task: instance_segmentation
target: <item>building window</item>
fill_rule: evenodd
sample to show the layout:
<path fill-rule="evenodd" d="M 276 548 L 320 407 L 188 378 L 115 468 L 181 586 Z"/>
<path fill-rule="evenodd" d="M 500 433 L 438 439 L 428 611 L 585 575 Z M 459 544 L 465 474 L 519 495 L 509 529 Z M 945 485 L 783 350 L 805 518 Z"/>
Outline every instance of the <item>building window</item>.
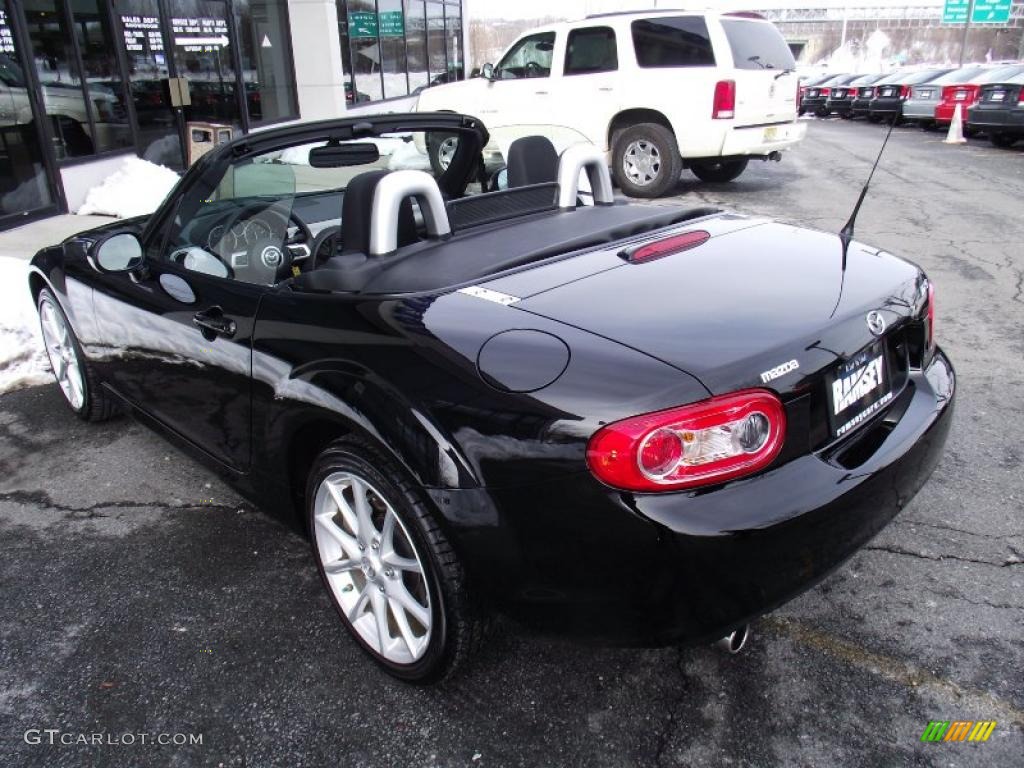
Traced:
<path fill-rule="evenodd" d="M 275 122 L 298 117 L 286 0 L 234 0 L 233 4 L 238 30 L 245 100 L 250 122 L 256 124 Z"/>
<path fill-rule="evenodd" d="M 464 78 L 464 51 L 461 0 L 338 0 L 339 31 L 347 104 L 354 105 L 364 102 L 403 97 L 429 86 Z"/>
<path fill-rule="evenodd" d="M 55 153 L 58 160 L 78 158 L 131 146 L 132 142 L 124 100 L 122 79 L 113 54 L 112 37 L 106 18 L 97 7 L 95 0 L 87 0 L 81 4 L 83 12 L 72 25 L 63 0 L 26 0 L 24 10 L 35 67 L 42 92 L 44 107 L 53 137 Z M 87 80 L 82 77 L 83 68 L 75 47 L 89 64 L 84 69 Z"/>

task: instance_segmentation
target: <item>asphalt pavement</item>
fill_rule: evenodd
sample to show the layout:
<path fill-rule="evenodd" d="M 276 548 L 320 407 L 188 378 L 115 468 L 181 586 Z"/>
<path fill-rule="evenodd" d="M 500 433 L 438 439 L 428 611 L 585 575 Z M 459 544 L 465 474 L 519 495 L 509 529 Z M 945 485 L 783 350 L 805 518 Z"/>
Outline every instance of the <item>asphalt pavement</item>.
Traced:
<path fill-rule="evenodd" d="M 66 411 L 55 385 L 0 395 L 0 766 L 166 765 L 175 766 L 723 766 L 1018 766 L 1024 763 L 1024 447 L 1024 250 L 1024 149 L 997 150 L 978 140 L 960 148 L 941 144 L 941 135 L 897 128 L 858 221 L 857 237 L 921 263 L 937 285 L 937 336 L 958 370 L 959 404 L 945 456 L 927 487 L 878 538 L 824 583 L 755 624 L 748 649 L 736 657 L 708 648 L 643 650 L 595 648 L 540 636 L 501 620 L 477 662 L 443 686 L 424 689 L 397 683 L 375 668 L 344 633 L 317 579 L 306 541 L 238 496 L 166 442 L 129 420 L 87 426 Z M 807 141 L 780 163 L 756 163 L 734 184 L 705 185 L 685 174 L 678 191 L 684 204 L 711 203 L 837 232 L 849 214 L 885 133 L 881 126 L 812 120 Z M 929 720 L 996 720 L 987 743 L 921 743 Z"/>

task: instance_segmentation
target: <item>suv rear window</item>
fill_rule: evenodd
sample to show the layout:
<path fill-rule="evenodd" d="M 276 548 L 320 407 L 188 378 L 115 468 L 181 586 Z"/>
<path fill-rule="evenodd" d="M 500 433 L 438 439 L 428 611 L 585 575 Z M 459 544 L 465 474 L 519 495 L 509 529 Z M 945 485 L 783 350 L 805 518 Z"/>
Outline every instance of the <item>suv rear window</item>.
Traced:
<path fill-rule="evenodd" d="M 631 26 L 632 36 L 638 65 L 644 68 L 715 66 L 715 57 L 704 18 L 699 16 L 682 16 L 633 21 Z"/>
<path fill-rule="evenodd" d="M 794 70 L 796 65 L 792 52 L 777 28 L 769 22 L 752 20 L 723 18 L 721 22 L 732 51 L 735 68 L 740 69 L 763 69 Z"/>

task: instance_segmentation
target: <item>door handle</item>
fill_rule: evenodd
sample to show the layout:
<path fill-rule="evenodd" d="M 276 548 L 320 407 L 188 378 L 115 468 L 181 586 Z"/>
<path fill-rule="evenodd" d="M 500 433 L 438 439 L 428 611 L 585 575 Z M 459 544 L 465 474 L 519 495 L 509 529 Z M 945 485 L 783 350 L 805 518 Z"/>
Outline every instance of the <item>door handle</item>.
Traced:
<path fill-rule="evenodd" d="M 540 90 L 535 92 L 535 95 L 547 95 L 550 93 L 549 92 L 544 90 Z"/>
<path fill-rule="evenodd" d="M 237 328 L 236 323 L 229 318 L 225 317 L 220 307 L 211 307 L 210 309 L 201 311 L 193 315 L 193 322 L 203 333 L 204 337 L 213 340 L 211 336 L 222 336 L 230 338 L 235 335 Z"/>
<path fill-rule="evenodd" d="M 614 91 L 614 88 L 609 86 L 602 86 L 604 87 L 599 87 L 598 90 L 602 92 L 610 92 Z"/>

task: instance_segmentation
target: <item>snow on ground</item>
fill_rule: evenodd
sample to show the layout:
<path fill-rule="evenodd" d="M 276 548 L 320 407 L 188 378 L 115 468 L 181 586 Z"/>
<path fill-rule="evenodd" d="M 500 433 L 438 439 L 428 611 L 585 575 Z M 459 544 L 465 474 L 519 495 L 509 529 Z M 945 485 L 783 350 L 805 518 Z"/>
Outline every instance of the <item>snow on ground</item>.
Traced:
<path fill-rule="evenodd" d="M 179 180 L 178 174 L 167 168 L 136 157 L 126 159 L 119 170 L 109 176 L 99 185 L 90 189 L 83 204 L 76 213 L 83 215 L 90 214 L 101 214 L 124 218 L 153 213 Z"/>
<path fill-rule="evenodd" d="M 0 393 L 23 387 L 52 382 L 53 378 L 41 338 L 37 313 L 29 293 L 27 275 L 28 261 L 0 256 Z"/>

